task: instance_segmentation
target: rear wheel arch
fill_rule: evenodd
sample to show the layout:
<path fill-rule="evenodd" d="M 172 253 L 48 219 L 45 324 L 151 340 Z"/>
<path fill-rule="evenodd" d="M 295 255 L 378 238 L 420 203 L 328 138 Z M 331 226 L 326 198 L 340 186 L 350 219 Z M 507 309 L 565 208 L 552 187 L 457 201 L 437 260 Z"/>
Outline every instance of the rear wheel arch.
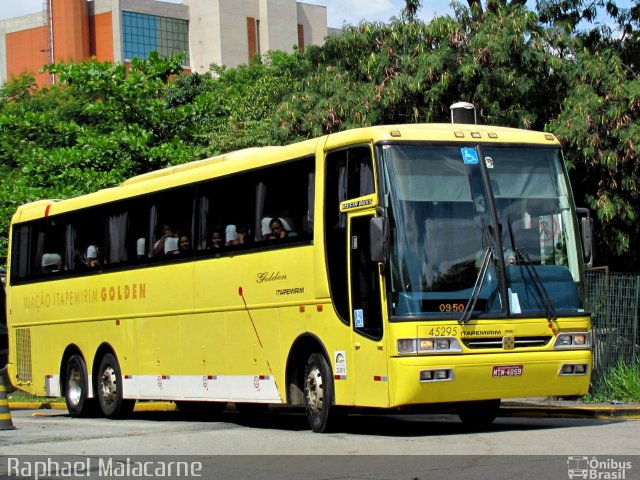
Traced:
<path fill-rule="evenodd" d="M 92 397 L 91 378 L 85 358 L 80 348 L 76 345 L 71 344 L 67 347 L 62 357 L 60 368 L 60 391 L 65 400 L 69 414 L 73 417 L 90 417 L 96 414 L 96 405 L 95 396 Z"/>
<path fill-rule="evenodd" d="M 84 361 L 88 370 L 88 365 L 86 361 L 86 358 L 79 347 L 74 344 L 69 344 L 66 348 L 62 356 L 59 368 L 60 376 L 59 375 L 60 389 L 60 395 L 65 396 L 67 387 L 67 383 L 66 372 L 68 363 L 70 358 L 74 355 L 79 355 Z M 91 381 L 91 375 L 89 371 L 88 373 L 89 378 L 86 380 Z"/>
<path fill-rule="evenodd" d="M 95 397 L 97 394 L 97 385 L 99 372 L 98 371 L 102 360 L 106 354 L 110 354 L 117 358 L 115 350 L 109 343 L 103 342 L 97 349 L 95 355 L 93 356 L 91 382 Z"/>
<path fill-rule="evenodd" d="M 133 410 L 136 401 L 132 399 L 125 399 L 124 394 L 124 377 L 120 361 L 113 347 L 107 343 L 103 343 L 97 350 L 94 359 L 94 364 L 92 380 L 95 391 L 95 395 L 101 410 L 105 417 L 114 419 L 128 417 Z"/>

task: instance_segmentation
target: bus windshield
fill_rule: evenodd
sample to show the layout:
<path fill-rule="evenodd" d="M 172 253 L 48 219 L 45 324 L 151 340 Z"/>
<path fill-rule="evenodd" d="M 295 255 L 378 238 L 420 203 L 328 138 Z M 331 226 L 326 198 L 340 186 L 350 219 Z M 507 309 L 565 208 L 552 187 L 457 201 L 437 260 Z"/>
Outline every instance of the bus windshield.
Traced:
<path fill-rule="evenodd" d="M 381 146 L 379 152 L 382 163 L 384 200 L 391 224 L 390 291 L 392 317 L 459 317 L 469 303 L 475 284 L 480 286 L 471 314 L 475 317 L 508 315 L 523 316 L 581 313 L 583 309 L 578 286 L 581 282 L 580 253 L 571 207 L 571 196 L 559 149 L 528 146 L 483 146 L 478 148 L 441 145 L 394 145 Z"/>

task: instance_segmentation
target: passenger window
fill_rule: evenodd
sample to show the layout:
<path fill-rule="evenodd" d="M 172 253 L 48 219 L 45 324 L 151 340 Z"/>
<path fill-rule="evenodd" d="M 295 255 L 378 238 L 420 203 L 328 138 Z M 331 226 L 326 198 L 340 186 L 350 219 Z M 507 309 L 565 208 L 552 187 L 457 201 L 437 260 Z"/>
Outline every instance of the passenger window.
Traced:
<path fill-rule="evenodd" d="M 78 272 L 98 269 L 102 266 L 104 251 L 104 229 L 102 208 L 93 208 L 74 213 L 66 217 L 65 238 L 65 270 Z"/>
<path fill-rule="evenodd" d="M 151 239 L 146 247 L 149 257 L 156 259 L 172 259 L 191 255 L 190 248 L 182 254 L 180 248 L 180 239 L 185 236 L 190 244 L 193 237 L 195 188 L 187 187 L 167 191 L 153 197 L 149 210 Z"/>
<path fill-rule="evenodd" d="M 288 240 L 289 242 L 310 239 L 313 233 L 313 225 L 315 182 L 313 158 L 308 158 L 292 162 L 266 169 L 257 172 L 256 196 L 257 220 L 256 228 L 257 232 L 256 240 Z"/>
<path fill-rule="evenodd" d="M 106 225 L 107 231 L 105 253 L 105 264 L 113 266 L 124 264 L 133 264 L 145 261 L 148 257 L 149 222 L 148 206 L 141 198 L 132 201 L 124 202 L 111 206 L 106 212 Z"/>
<path fill-rule="evenodd" d="M 221 253 L 231 250 L 266 247 L 277 243 L 266 240 L 277 240 L 282 243 L 293 243 L 310 239 L 313 233 L 314 193 L 315 182 L 313 157 L 301 159 L 247 173 L 214 180 L 200 185 L 198 197 L 198 229 L 196 243 L 198 252 Z M 276 237 L 272 228 L 272 223 L 279 229 Z"/>
<path fill-rule="evenodd" d="M 48 275 L 64 271 L 65 265 L 65 253 L 67 253 L 65 238 L 65 226 L 60 218 L 52 217 L 38 222 L 32 229 L 31 250 L 31 257 L 33 262 L 31 266 L 31 272 L 36 275 L 41 274 Z"/>
<path fill-rule="evenodd" d="M 254 240 L 254 224 L 255 200 L 253 186 L 255 182 L 250 174 L 241 175 L 217 179 L 206 183 L 199 187 L 198 202 L 198 233 L 196 239 L 197 251 L 211 253 L 220 253 L 224 251 L 244 248 Z"/>

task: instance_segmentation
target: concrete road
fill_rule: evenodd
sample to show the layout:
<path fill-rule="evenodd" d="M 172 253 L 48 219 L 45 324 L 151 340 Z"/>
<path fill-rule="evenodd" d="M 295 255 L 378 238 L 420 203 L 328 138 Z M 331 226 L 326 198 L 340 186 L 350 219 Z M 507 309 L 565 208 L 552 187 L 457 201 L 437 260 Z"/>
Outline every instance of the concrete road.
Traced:
<path fill-rule="evenodd" d="M 307 479 L 386 478 L 428 479 L 439 478 L 516 478 L 520 479 L 567 478 L 568 460 L 577 456 L 607 460 L 622 455 L 634 465 L 625 472 L 625 479 L 640 478 L 639 436 L 640 424 L 639 420 L 606 420 L 553 418 L 500 417 L 491 427 L 479 432 L 470 431 L 453 415 L 356 415 L 348 417 L 342 433 L 316 434 L 309 431 L 305 416 L 300 413 L 267 412 L 259 416 L 246 416 L 236 412 L 227 412 L 216 421 L 193 421 L 184 419 L 179 412 L 135 412 L 130 420 L 71 419 L 64 410 L 16 410 L 11 413 L 16 430 L 0 430 L 0 451 L 3 461 L 13 456 L 39 455 L 48 458 L 79 458 L 108 456 L 123 461 L 137 455 L 172 456 L 202 463 L 205 478 L 303 478 Z M 6 472 L 0 464 L 0 478 L 16 478 L 2 475 Z"/>

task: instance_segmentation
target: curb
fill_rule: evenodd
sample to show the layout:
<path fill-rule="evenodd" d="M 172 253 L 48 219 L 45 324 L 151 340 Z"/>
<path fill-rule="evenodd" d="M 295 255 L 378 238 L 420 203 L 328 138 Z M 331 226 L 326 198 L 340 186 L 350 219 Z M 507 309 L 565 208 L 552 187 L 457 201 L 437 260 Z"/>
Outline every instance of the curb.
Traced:
<path fill-rule="evenodd" d="M 546 406 L 521 405 L 501 405 L 500 416 L 513 417 L 518 416 L 541 417 L 568 418 L 586 418 L 603 420 L 612 419 L 640 419 L 640 408 L 636 407 L 594 407 Z"/>
<path fill-rule="evenodd" d="M 66 404 L 62 402 L 13 402 L 9 401 L 9 409 L 14 410 L 67 410 Z M 167 411 L 175 411 L 176 407 L 174 403 L 170 402 L 142 402 L 144 403 L 137 402 L 133 411 L 140 412 Z"/>
<path fill-rule="evenodd" d="M 617 407 L 555 406 L 525 405 L 515 405 L 503 404 L 500 409 L 499 417 L 516 417 L 520 416 L 529 417 L 574 418 L 583 418 L 603 420 L 614 419 L 640 419 L 640 407 Z M 12 410 L 66 410 L 66 404 L 62 402 L 10 402 L 8 407 Z M 176 405 L 171 402 L 137 402 L 134 409 L 135 412 L 167 412 L 176 411 Z"/>

